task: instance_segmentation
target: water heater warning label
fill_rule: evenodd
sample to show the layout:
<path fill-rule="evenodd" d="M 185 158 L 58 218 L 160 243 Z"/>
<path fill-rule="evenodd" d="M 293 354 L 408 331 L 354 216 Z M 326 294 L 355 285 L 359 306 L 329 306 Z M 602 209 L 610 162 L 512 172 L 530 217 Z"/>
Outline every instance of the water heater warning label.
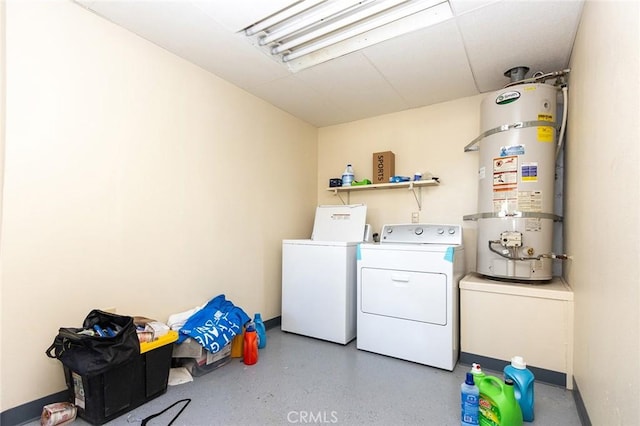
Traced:
<path fill-rule="evenodd" d="M 518 194 L 517 190 L 518 170 L 518 156 L 506 156 L 493 159 L 493 202 L 494 212 L 507 211 L 514 211 L 517 207 L 517 201 Z"/>
<path fill-rule="evenodd" d="M 555 129 L 551 126 L 539 126 L 537 129 L 537 135 L 538 141 L 543 142 L 554 142 L 554 135 Z M 552 123 L 554 122 L 553 116 L 549 114 L 538 114 L 538 121 L 548 121 Z"/>
<path fill-rule="evenodd" d="M 497 173 L 512 172 L 517 173 L 518 160 L 518 156 L 506 156 L 504 157 L 494 158 L 493 163 L 493 168 L 494 174 Z"/>
<path fill-rule="evenodd" d="M 542 212 L 542 191 L 519 191 L 518 194 L 518 209 L 523 212 Z"/>
<path fill-rule="evenodd" d="M 532 163 L 523 163 L 521 166 L 521 178 L 522 182 L 538 182 L 538 165 L 537 161 Z"/>
<path fill-rule="evenodd" d="M 524 155 L 525 153 L 525 145 L 520 145 L 502 146 L 500 149 L 500 156 L 503 157 L 517 155 Z"/>
<path fill-rule="evenodd" d="M 494 173 L 494 186 L 497 185 L 505 185 L 517 183 L 517 172 L 502 172 L 500 173 Z"/>
<path fill-rule="evenodd" d="M 527 218 L 525 221 L 525 231 L 532 232 L 540 232 L 542 229 L 542 223 L 541 219 L 537 218 Z"/>

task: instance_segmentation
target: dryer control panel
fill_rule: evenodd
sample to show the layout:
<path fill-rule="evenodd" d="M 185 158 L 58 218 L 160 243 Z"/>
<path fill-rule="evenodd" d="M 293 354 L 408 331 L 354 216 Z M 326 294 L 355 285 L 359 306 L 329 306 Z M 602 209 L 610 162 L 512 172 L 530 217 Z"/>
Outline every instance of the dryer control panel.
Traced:
<path fill-rule="evenodd" d="M 384 225 L 380 237 L 380 243 L 397 243 L 420 244 L 462 245 L 462 228 L 460 225 L 438 224 L 412 223 L 413 224 L 400 224 Z"/>

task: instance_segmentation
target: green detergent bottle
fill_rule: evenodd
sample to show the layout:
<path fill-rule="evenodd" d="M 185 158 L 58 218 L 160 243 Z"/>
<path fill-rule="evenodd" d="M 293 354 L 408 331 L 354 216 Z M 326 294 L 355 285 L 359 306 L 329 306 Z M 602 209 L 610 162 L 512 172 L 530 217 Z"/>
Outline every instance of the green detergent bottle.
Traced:
<path fill-rule="evenodd" d="M 478 386 L 480 395 L 479 408 L 479 426 L 522 426 L 523 422 L 522 411 L 515 397 L 513 382 L 510 378 L 503 381 L 493 376 L 484 376 L 476 385 Z"/>
<path fill-rule="evenodd" d="M 486 374 L 482 371 L 481 366 L 479 363 L 472 363 L 472 367 L 470 372 L 471 372 L 474 378 L 474 383 L 478 384 L 480 380 L 486 376 Z"/>

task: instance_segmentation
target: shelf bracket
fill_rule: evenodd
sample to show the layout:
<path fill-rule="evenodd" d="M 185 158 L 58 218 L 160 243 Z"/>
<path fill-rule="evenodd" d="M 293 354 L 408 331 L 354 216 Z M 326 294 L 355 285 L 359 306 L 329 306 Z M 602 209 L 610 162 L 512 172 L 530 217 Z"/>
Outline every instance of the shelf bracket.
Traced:
<path fill-rule="evenodd" d="M 347 199 L 346 203 L 345 201 L 337 189 L 333 189 L 334 195 L 338 196 L 338 197 L 341 201 L 343 205 L 348 205 L 350 202 L 350 191 L 347 191 Z"/>
<path fill-rule="evenodd" d="M 417 187 L 417 193 L 416 194 L 416 189 L 413 183 L 413 182 L 409 185 L 409 189 L 413 194 L 415 199 L 418 206 L 418 210 L 421 211 L 422 203 L 422 194 L 421 187 Z"/>

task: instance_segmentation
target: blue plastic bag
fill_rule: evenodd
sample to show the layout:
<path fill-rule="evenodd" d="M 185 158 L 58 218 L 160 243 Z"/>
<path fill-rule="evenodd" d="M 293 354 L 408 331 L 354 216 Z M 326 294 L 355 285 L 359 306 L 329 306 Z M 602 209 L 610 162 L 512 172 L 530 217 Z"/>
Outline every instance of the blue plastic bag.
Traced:
<path fill-rule="evenodd" d="M 223 348 L 232 341 L 235 336 L 242 333 L 243 326 L 250 321 L 250 317 L 240 308 L 236 306 L 230 301 L 225 299 L 225 295 L 219 295 L 210 301 L 200 310 L 191 316 L 179 331 L 178 343 L 182 343 L 187 338 L 192 338 L 210 352 L 215 353 Z"/>

